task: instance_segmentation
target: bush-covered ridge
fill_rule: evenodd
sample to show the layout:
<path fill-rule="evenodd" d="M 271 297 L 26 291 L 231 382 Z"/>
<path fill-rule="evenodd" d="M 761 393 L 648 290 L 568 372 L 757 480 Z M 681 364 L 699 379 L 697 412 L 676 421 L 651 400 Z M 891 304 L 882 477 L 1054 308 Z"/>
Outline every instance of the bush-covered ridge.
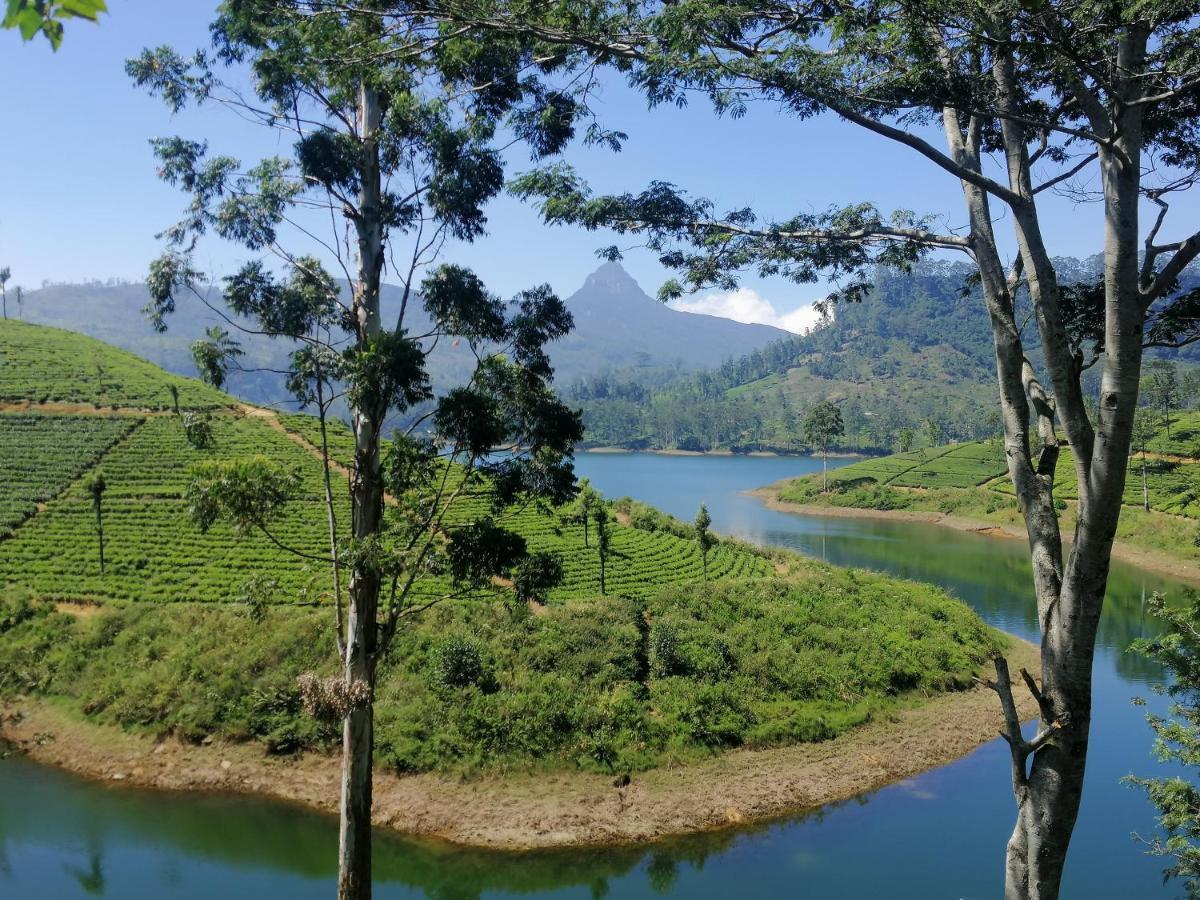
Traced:
<path fill-rule="evenodd" d="M 759 748 L 827 739 L 927 694 L 967 687 L 999 640 L 964 605 L 927 586 L 811 563 L 784 579 L 729 580 L 666 587 L 645 601 L 616 597 L 578 599 L 551 605 L 538 614 L 501 605 L 455 602 L 435 607 L 402 634 L 380 683 L 377 704 L 377 761 L 401 771 L 484 771 L 513 765 L 629 772 L 737 747 Z M 95 721 L 196 740 L 209 736 L 261 740 L 274 752 L 333 746 L 338 730 L 303 714 L 295 678 L 303 672 L 331 673 L 335 656 L 327 613 L 275 607 L 256 622 L 246 611 L 228 606 L 135 606 L 77 619 L 11 593 L 0 604 L 0 696 L 24 693 L 61 695 Z"/>

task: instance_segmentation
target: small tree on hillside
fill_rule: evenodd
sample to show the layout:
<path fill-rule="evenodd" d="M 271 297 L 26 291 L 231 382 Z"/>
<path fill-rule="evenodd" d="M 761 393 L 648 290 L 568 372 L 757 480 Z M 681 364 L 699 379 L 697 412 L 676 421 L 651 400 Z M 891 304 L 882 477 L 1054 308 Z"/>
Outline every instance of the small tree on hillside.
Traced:
<path fill-rule="evenodd" d="M 820 450 L 822 457 L 823 492 L 828 491 L 827 478 L 827 453 L 832 441 L 844 432 L 843 420 L 837 406 L 827 401 L 821 401 L 811 408 L 804 419 L 803 428 L 805 438 L 811 447 Z"/>
<path fill-rule="evenodd" d="M 83 485 L 84 489 L 92 498 L 96 520 L 96 529 L 98 538 L 100 574 L 103 576 L 105 572 L 105 547 L 103 525 L 102 499 L 107 487 L 107 483 L 102 471 L 96 468 L 85 479 Z"/>
<path fill-rule="evenodd" d="M 3 319 L 7 320 L 7 308 L 6 285 L 11 276 L 11 271 L 8 266 L 0 268 L 0 307 L 3 313 Z"/>
<path fill-rule="evenodd" d="M 942 443 L 943 435 L 943 430 L 940 423 L 936 420 L 932 418 L 925 420 L 924 427 L 925 435 L 930 448 L 936 447 Z"/>
<path fill-rule="evenodd" d="M 599 562 L 599 573 L 600 591 L 602 595 L 606 595 L 606 570 L 607 560 L 610 550 L 609 514 L 606 504 L 601 501 L 594 505 L 593 516 L 596 528 L 597 547 Z"/>
<path fill-rule="evenodd" d="M 537 552 L 529 555 L 517 565 L 513 579 L 513 586 L 517 601 L 521 603 L 535 602 L 539 605 L 545 605 L 550 590 L 562 583 L 564 575 L 562 562 L 557 555 L 549 552 Z"/>
<path fill-rule="evenodd" d="M 899 431 L 898 438 L 898 448 L 901 453 L 907 453 L 911 451 L 915 443 L 916 435 L 914 429 L 906 426 Z"/>
<path fill-rule="evenodd" d="M 15 291 L 18 314 L 18 318 L 23 318 L 23 302 L 24 292 L 22 286 L 17 285 Z"/>
<path fill-rule="evenodd" d="M 1179 385 L 1176 368 L 1172 363 L 1164 360 L 1155 360 L 1146 365 L 1147 372 L 1142 390 L 1147 403 L 1154 407 L 1161 415 L 1168 440 L 1170 439 L 1171 413 L 1178 403 L 1179 395 Z"/>
<path fill-rule="evenodd" d="M 1147 448 L 1149 441 L 1153 439 L 1156 429 L 1145 409 L 1139 409 L 1135 417 L 1131 434 L 1131 451 L 1141 454 L 1141 468 L 1143 507 L 1147 512 L 1150 508 L 1148 495 Z"/>
<path fill-rule="evenodd" d="M 703 581 L 707 582 L 707 560 L 709 552 L 716 544 L 716 538 L 710 533 L 711 517 L 705 505 L 701 504 L 696 517 L 694 525 L 697 540 L 702 556 Z"/>
<path fill-rule="evenodd" d="M 599 494 L 587 478 L 581 478 L 578 484 L 578 489 L 575 499 L 567 506 L 563 517 L 566 522 L 582 525 L 585 547 L 590 547 L 589 524 L 592 518 L 593 511 L 602 501 Z"/>

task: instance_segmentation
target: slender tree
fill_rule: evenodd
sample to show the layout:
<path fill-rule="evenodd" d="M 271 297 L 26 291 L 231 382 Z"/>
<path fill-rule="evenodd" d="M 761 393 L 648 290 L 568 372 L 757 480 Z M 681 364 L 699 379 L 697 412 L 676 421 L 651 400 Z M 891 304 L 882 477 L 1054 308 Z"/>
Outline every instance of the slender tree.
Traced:
<path fill-rule="evenodd" d="M 1168 440 L 1170 440 L 1171 414 L 1177 405 L 1179 398 L 1179 384 L 1176 366 L 1165 360 L 1154 360 L 1147 365 L 1147 373 L 1142 390 L 1148 404 L 1156 408 L 1161 416 Z"/>
<path fill-rule="evenodd" d="M 705 505 L 701 503 L 694 524 L 694 529 L 702 557 L 703 580 L 707 582 L 707 561 L 709 552 L 716 545 L 716 540 L 710 531 L 711 517 Z"/>
<path fill-rule="evenodd" d="M 105 572 L 105 546 L 103 524 L 102 498 L 107 488 L 107 483 L 102 471 L 96 468 L 85 479 L 83 485 L 84 489 L 92 499 L 96 521 L 96 527 L 99 550 L 99 563 L 101 577 Z"/>
<path fill-rule="evenodd" d="M 898 438 L 898 448 L 901 453 L 907 453 L 911 451 L 915 442 L 915 431 L 910 427 L 906 426 L 899 431 Z"/>
<path fill-rule="evenodd" d="M 594 509 L 602 502 L 599 494 L 586 477 L 579 481 L 577 494 L 575 500 L 567 507 L 566 514 L 567 521 L 580 524 L 583 529 L 585 548 L 590 546 L 589 528 Z"/>
<path fill-rule="evenodd" d="M 12 275 L 9 267 L 0 267 L 0 308 L 2 308 L 3 319 L 7 320 L 7 304 L 6 285 Z"/>
<path fill-rule="evenodd" d="M 1149 511 L 1150 507 L 1148 493 L 1147 446 L 1156 433 L 1156 428 L 1144 409 L 1140 409 L 1135 416 L 1131 436 L 1131 453 L 1136 452 L 1140 453 L 1141 459 L 1141 472 L 1143 503 L 1144 510 Z"/>
<path fill-rule="evenodd" d="M 825 400 L 814 405 L 807 414 L 802 425 L 806 441 L 812 448 L 820 450 L 822 458 L 822 468 L 823 492 L 828 492 L 827 475 L 827 456 L 829 447 L 832 441 L 843 434 L 844 428 L 841 414 L 836 405 Z"/>
<path fill-rule="evenodd" d="M 534 59 L 517 39 L 477 40 L 373 0 L 328 4 L 294 0 L 226 0 L 212 27 L 214 52 L 183 56 L 166 47 L 147 51 L 126 65 L 132 77 L 177 110 L 190 103 L 221 107 L 277 133 L 291 153 L 251 163 L 209 154 L 206 143 L 177 137 L 153 141 L 162 177 L 190 195 L 184 219 L 166 231 L 167 249 L 151 266 L 149 314 L 162 328 L 182 293 L 208 299 L 193 257 L 197 238 L 210 233 L 272 260 L 254 259 L 222 282 L 224 305 L 258 332 L 300 343 L 291 371 L 297 390 L 343 393 L 353 421 L 349 535 L 331 537 L 330 564 L 347 575 L 346 602 L 333 602 L 343 674 L 333 682 L 301 684 L 313 708 L 341 717 L 343 727 L 338 896 L 347 900 L 371 895 L 373 692 L 377 671 L 399 627 L 432 602 L 491 585 L 492 576 L 509 573 L 524 554 L 524 542 L 503 527 L 503 513 L 520 497 L 563 503 L 572 493 L 571 449 L 581 432 L 578 416 L 554 397 L 545 345 L 569 331 L 571 315 L 546 286 L 529 289 L 506 305 L 465 268 L 434 264 L 447 240 L 471 241 L 485 232 L 484 204 L 503 186 L 503 161 L 495 140 L 502 123 L 537 156 L 552 152 L 573 134 L 574 103 L 567 93 L 544 91 L 539 78 L 554 62 Z M 296 481 L 268 459 L 202 466 L 191 487 L 188 503 L 202 528 L 222 519 L 285 544 L 274 531 L 275 518 L 294 493 Z M 468 381 L 434 396 L 425 360 L 442 336 L 467 342 L 477 361 Z M 210 381 L 222 378 L 230 356 L 211 335 L 201 361 Z M 481 494 L 492 499 L 495 514 L 458 522 L 449 510 Z M 401 282 L 399 307 L 385 323 L 380 295 L 385 268 Z M 452 587 L 431 599 L 420 591 L 426 572 L 448 573 Z M 404 426 L 385 447 L 384 427 L 395 416 Z M 384 493 L 396 498 L 397 515 L 384 522 Z M 348 286 L 345 290 L 316 256 L 329 260 Z M 244 69 L 254 78 L 251 90 L 236 81 Z"/>
<path fill-rule="evenodd" d="M 594 505 L 592 513 L 596 528 L 597 547 L 599 563 L 599 579 L 600 591 L 602 595 L 606 595 L 606 568 L 610 548 L 609 515 L 607 504 L 599 502 Z"/>
<path fill-rule="evenodd" d="M 806 283 L 821 273 L 840 279 L 832 303 L 866 297 L 872 264 L 904 267 L 933 248 L 966 254 L 978 267 L 978 290 L 993 332 L 1006 457 L 1028 533 L 1042 650 L 1040 680 L 1026 679 L 1041 708 L 1036 736 L 1022 736 L 1006 661 L 997 658 L 995 687 L 1005 713 L 1017 817 L 1006 851 L 1006 897 L 1056 898 L 1082 795 L 1091 717 L 1092 660 L 1123 492 L 1144 348 L 1194 341 L 1200 331 L 1200 291 L 1178 292 L 1178 275 L 1200 252 L 1200 232 L 1169 222 L 1173 197 L 1194 188 L 1200 168 L 1200 50 L 1193 7 L 1161 1 L 1111 5 L 1065 0 L 1031 4 L 1011 0 L 815 3 L 741 2 L 618 4 L 597 0 L 586 8 L 446 0 L 439 14 L 466 27 L 532 35 L 618 64 L 653 103 L 678 102 L 702 92 L 734 119 L 756 99 L 803 118 L 831 112 L 870 136 L 909 149 L 963 192 L 962 227 L 939 230 L 936 219 L 901 211 L 889 215 L 864 202 L 772 222 L 743 207 L 726 213 L 661 181 L 638 193 L 598 196 L 567 166 L 541 168 L 517 181 L 515 192 L 540 202 L 545 219 L 636 234 L 682 275 L 660 292 L 666 297 L 712 285 L 732 290 L 745 268 Z M 1043 200 L 1057 190 L 1101 208 L 1102 275 L 1094 282 L 1061 277 L 1041 222 Z M 1053 495 L 1061 428 L 1071 449 L 1080 496 L 1075 539 L 1065 551 Z M 1081 376 L 1091 366 L 1100 366 L 1099 415 L 1088 416 Z M 1012 227 L 1017 256 L 1006 266 L 995 229 Z M 1026 348 L 1026 321 L 1035 328 L 1041 363 Z M 927 126 L 941 125 L 945 142 L 939 147 Z M 1142 203 L 1155 211 L 1144 223 Z"/>
<path fill-rule="evenodd" d="M 16 299 L 17 304 L 18 318 L 23 318 L 23 306 L 24 292 L 22 286 L 17 285 L 15 289 Z"/>

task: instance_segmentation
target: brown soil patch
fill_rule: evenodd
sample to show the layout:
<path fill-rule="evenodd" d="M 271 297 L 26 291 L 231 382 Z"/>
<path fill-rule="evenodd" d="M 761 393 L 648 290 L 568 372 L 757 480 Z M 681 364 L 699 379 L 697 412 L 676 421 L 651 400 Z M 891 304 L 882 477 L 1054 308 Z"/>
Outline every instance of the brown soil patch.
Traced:
<path fill-rule="evenodd" d="M 56 611 L 79 618 L 90 618 L 100 613 L 104 608 L 101 604 L 82 601 L 60 601 L 53 603 Z"/>
<path fill-rule="evenodd" d="M 827 742 L 762 751 L 733 751 L 693 765 L 659 769 L 634 776 L 629 786 L 615 787 L 612 777 L 574 772 L 545 775 L 518 774 L 471 782 L 432 775 L 404 776 L 378 770 L 375 785 L 375 819 L 382 826 L 460 843 L 511 850 L 637 842 L 775 818 L 859 795 L 955 760 L 996 736 L 1002 721 L 995 693 L 979 686 L 969 691 L 939 696 Z M 334 813 L 338 801 L 339 759 L 314 753 L 285 758 L 268 757 L 256 744 L 192 745 L 172 739 L 159 741 L 82 721 L 49 704 L 27 699 L 0 709 L 0 735 L 38 760 L 102 780 L 155 788 L 227 791 L 260 794 Z M 1008 653 L 1013 673 L 1036 664 L 1036 647 L 1017 641 Z M 1036 705 L 1022 685 L 1015 690 L 1024 716 L 1033 717 Z"/>
<path fill-rule="evenodd" d="M 97 407 L 90 403 L 78 403 L 52 402 L 38 403 L 31 401 L 0 401 L 0 412 L 26 412 L 71 415 L 80 415 L 141 417 L 174 414 L 169 410 L 153 410 L 124 407 L 112 408 L 107 406 Z"/>

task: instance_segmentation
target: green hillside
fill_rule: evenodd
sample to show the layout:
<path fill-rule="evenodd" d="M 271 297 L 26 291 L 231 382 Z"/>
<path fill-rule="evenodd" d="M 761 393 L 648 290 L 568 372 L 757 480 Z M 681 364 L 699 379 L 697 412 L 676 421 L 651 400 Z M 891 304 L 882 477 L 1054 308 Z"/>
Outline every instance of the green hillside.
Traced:
<path fill-rule="evenodd" d="M 820 476 L 808 476 L 787 482 L 777 489 L 778 500 L 808 505 L 935 512 L 1016 525 L 1021 522 L 999 439 L 940 446 L 865 460 L 841 467 L 829 474 L 829 491 L 823 493 Z M 1130 458 L 1124 493 L 1124 507 L 1117 538 L 1142 549 L 1162 551 L 1188 563 L 1200 562 L 1200 529 L 1200 412 L 1173 412 L 1170 437 L 1160 420 L 1154 437 L 1148 442 L 1145 463 L 1145 486 L 1150 510 L 1143 509 L 1143 458 L 1139 452 Z M 1071 450 L 1063 446 L 1056 470 L 1055 496 L 1067 534 L 1072 526 L 1078 491 Z"/>
<path fill-rule="evenodd" d="M 156 368 L 96 341 L 53 329 L 3 322 L 4 381 L 10 408 L 0 408 L 3 487 L 0 504 L 0 700 L 18 694 L 57 696 L 79 715 L 157 734 L 260 740 L 272 753 L 335 746 L 338 729 L 303 714 L 296 679 L 301 673 L 334 671 L 332 613 L 320 599 L 330 585 L 315 419 L 240 406 L 226 395 Z M 512 764 L 634 770 L 736 746 L 763 747 L 832 737 L 897 705 L 969 685 L 999 641 L 968 608 L 934 588 L 831 567 L 722 540 L 710 554 L 705 585 L 698 545 L 687 526 L 634 502 L 613 502 L 612 549 L 607 565 L 608 596 L 600 596 L 598 550 L 553 510 L 511 509 L 501 515 L 537 551 L 553 552 L 563 561 L 565 580 L 543 608 L 518 605 L 504 583 L 434 607 L 403 630 L 379 686 L 377 758 L 400 771 L 493 769 Z M 192 464 L 267 455 L 302 474 L 275 536 L 279 543 L 315 556 L 305 564 L 263 535 L 238 535 L 220 525 L 203 534 L 188 514 L 185 496 Z M 214 439 L 201 450 L 188 443 L 181 420 L 162 399 L 173 382 L 183 402 L 206 407 Z M 109 483 L 103 500 L 106 570 L 101 575 L 93 505 L 81 481 L 98 468 Z M 330 431 L 334 462 L 350 462 L 349 431 L 336 423 Z M 346 517 L 345 479 L 338 474 L 338 510 Z M 446 588 L 445 577 L 426 576 L 424 591 Z M 483 513 L 468 500 L 458 521 Z M 86 387 L 97 363 L 105 374 Z"/>
<path fill-rule="evenodd" d="M 95 407 L 165 410 L 173 408 L 172 385 L 178 390 L 180 409 L 208 409 L 232 403 L 232 399 L 199 381 L 168 373 L 131 353 L 76 333 L 4 319 L 0 324 L 0 403 L 48 403 L 89 404 Z"/>
<path fill-rule="evenodd" d="M 634 370 L 618 370 L 572 383 L 565 393 L 582 406 L 589 444 L 654 448 L 806 451 L 800 424 L 807 409 L 822 399 L 838 404 L 846 428 L 838 449 L 876 451 L 896 449 L 902 429 L 911 428 L 923 435 L 931 422 L 944 440 L 971 441 L 995 434 L 998 408 L 993 341 L 983 303 L 966 264 L 927 260 L 906 273 L 880 269 L 869 295 L 860 302 L 839 305 L 831 318 L 805 334 L 787 337 L 743 355 L 714 361 L 712 369 L 699 373 L 647 374 Z M 1097 277 L 1096 260 L 1056 260 L 1065 281 L 1088 281 Z M 1170 358 L 1190 365 L 1198 360 L 1196 346 L 1175 350 L 1151 350 L 1152 358 Z M 1183 290 L 1200 284 L 1200 268 L 1193 267 L 1180 279 Z M 1184 371 L 1190 402 L 1198 402 L 1200 380 Z M 1089 393 L 1096 387 L 1099 366 L 1084 377 Z M 1038 348 L 1028 348 L 1037 366 Z"/>

